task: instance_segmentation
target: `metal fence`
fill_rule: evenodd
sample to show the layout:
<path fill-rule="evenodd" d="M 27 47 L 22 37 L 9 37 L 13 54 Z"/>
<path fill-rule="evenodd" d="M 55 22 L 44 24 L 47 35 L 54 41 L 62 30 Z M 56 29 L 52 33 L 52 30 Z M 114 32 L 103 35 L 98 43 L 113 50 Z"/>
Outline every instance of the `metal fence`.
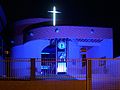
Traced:
<path fill-rule="evenodd" d="M 86 80 L 87 75 L 86 77 L 87 71 L 86 73 L 87 66 L 86 61 L 82 61 L 79 59 L 67 59 L 64 61 L 52 59 L 44 59 L 33 58 L 29 59 L 11 59 L 1 60 L 0 62 L 2 65 L 1 69 L 2 68 L 0 77 L 1 79 L 5 79 L 28 80 L 34 79 L 39 80 Z M 84 67 L 83 65 L 84 63 Z"/>
<path fill-rule="evenodd" d="M 113 58 L 115 59 L 111 58 L 94 58 L 92 59 L 88 59 L 88 61 L 91 61 L 91 78 L 92 90 L 102 90 L 100 89 L 105 90 L 120 90 L 120 59 L 118 58 Z"/>
<path fill-rule="evenodd" d="M 93 59 L 88 58 L 85 60 L 84 61 L 80 59 L 67 59 L 64 61 L 53 59 L 46 59 L 32 58 L 30 59 L 10 59 L 0 60 L 0 79 L 3 80 L 85 80 L 87 81 L 87 85 L 88 87 L 92 87 L 92 90 L 102 90 L 100 89 L 107 90 L 120 90 L 120 59 L 118 58 L 115 59 L 111 58 L 91 58 Z"/>

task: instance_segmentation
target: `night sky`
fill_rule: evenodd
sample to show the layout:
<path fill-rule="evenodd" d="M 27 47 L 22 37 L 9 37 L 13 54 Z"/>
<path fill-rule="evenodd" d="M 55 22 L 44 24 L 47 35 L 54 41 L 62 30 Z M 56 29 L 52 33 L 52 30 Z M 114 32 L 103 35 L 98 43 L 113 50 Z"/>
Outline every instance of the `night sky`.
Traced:
<path fill-rule="evenodd" d="M 119 8 L 119 3 L 114 1 L 115 2 L 108 0 L 1 0 L 3 6 L 7 15 L 7 17 L 10 21 L 14 21 L 27 18 L 37 18 L 44 17 L 51 18 L 51 14 L 46 11 L 52 10 L 53 5 L 55 5 L 60 12 L 62 12 L 61 14 L 57 15 L 58 19 L 65 20 L 63 21 L 67 23 L 71 22 L 74 22 L 74 24 L 78 24 L 83 25 L 91 23 L 91 24 L 95 24 L 103 26 L 104 25 L 108 25 L 108 26 L 118 21 L 118 16 L 119 18 L 120 14 L 118 14 Z"/>

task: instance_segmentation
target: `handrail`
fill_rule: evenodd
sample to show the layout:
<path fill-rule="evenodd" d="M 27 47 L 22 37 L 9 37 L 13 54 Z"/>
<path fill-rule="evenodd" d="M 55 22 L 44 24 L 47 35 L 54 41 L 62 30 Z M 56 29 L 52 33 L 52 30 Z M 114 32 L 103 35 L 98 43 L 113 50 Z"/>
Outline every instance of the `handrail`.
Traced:
<path fill-rule="evenodd" d="M 6 59 L 1 59 L 0 61 L 8 61 L 12 62 L 16 61 L 14 62 L 21 61 L 26 61 L 24 62 L 29 61 L 31 61 L 31 59 L 35 59 L 35 61 L 40 61 L 42 60 L 40 59 L 44 60 L 42 59 L 49 60 L 51 61 L 41 61 L 43 62 L 57 62 L 55 61 L 60 62 L 58 61 L 62 62 L 61 61 L 60 59 L 52 58 L 4 58 Z M 88 60 L 120 60 L 120 58 L 83 58 L 85 61 Z M 77 61 L 75 62 L 79 61 L 78 62 L 82 60 L 82 58 L 72 58 L 73 59 L 69 58 L 68 59 L 67 57 L 65 62 L 70 62 Z M 83 60 L 83 62 L 84 62 L 84 61 Z"/>

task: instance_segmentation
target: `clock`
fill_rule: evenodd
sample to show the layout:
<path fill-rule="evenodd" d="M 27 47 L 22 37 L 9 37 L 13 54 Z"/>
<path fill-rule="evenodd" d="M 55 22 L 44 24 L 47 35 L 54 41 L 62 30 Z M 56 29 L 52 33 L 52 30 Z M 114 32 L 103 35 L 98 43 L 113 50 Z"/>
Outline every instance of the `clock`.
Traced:
<path fill-rule="evenodd" d="M 62 41 L 58 43 L 58 48 L 61 49 L 65 49 L 66 47 L 66 46 L 65 42 Z"/>

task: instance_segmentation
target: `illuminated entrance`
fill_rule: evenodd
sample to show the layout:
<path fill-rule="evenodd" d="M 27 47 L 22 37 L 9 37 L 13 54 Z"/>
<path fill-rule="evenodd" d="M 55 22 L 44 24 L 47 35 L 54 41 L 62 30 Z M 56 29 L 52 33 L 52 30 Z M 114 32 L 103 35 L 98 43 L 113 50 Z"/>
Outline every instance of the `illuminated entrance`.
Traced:
<path fill-rule="evenodd" d="M 67 39 L 51 39 L 50 41 L 50 45 L 43 49 L 41 55 L 41 74 L 45 75 L 48 74 L 66 74 L 67 70 L 67 62 L 66 64 L 67 56 Z"/>
<path fill-rule="evenodd" d="M 67 39 L 61 39 L 57 40 L 57 73 L 60 74 L 66 74 L 67 70 L 67 62 L 66 64 L 67 56 Z"/>

